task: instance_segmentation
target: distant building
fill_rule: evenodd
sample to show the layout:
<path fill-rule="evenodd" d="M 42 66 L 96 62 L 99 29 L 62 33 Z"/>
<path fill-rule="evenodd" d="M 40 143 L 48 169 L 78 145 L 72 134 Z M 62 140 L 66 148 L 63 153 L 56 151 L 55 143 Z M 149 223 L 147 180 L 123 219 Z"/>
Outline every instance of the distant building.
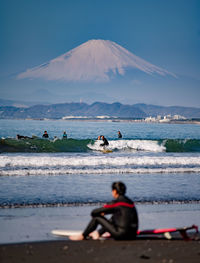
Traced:
<path fill-rule="evenodd" d="M 86 119 L 91 117 L 83 116 L 76 116 L 68 115 L 70 116 L 66 116 L 62 117 L 63 120 L 70 119 Z"/>
<path fill-rule="evenodd" d="M 167 116 L 164 116 L 163 119 L 159 120 L 159 122 L 170 122 L 171 118 L 170 119 L 168 114 Z M 171 115 L 170 114 L 170 116 L 171 116 Z"/>
<path fill-rule="evenodd" d="M 111 117 L 109 116 L 96 116 L 96 118 L 101 119 L 107 119 Z"/>
<path fill-rule="evenodd" d="M 156 122 L 156 118 L 154 117 L 150 117 L 152 116 L 145 118 L 145 121 L 148 122 Z"/>
<path fill-rule="evenodd" d="M 166 123 L 171 121 L 172 120 L 183 120 L 187 119 L 185 117 L 180 115 L 176 115 L 172 116 L 171 114 L 167 114 L 169 115 L 165 115 L 164 117 L 161 117 L 161 115 L 157 115 L 157 117 L 150 117 L 152 116 L 145 118 L 145 122 L 162 122 L 160 123 L 166 122 Z"/>
<path fill-rule="evenodd" d="M 186 118 L 184 116 L 178 115 L 174 115 L 173 118 L 175 120 L 185 120 Z"/>

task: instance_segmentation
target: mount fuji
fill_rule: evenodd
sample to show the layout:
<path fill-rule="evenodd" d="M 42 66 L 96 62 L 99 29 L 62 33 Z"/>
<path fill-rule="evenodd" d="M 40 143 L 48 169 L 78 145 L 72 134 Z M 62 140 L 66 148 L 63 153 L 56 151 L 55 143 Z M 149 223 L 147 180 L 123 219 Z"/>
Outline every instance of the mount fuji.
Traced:
<path fill-rule="evenodd" d="M 108 40 L 90 40 L 64 54 L 41 65 L 28 70 L 18 75 L 18 79 L 31 78 L 29 79 L 38 78 L 49 80 L 58 80 L 70 82 L 108 82 L 117 75 L 125 75 L 126 71 L 132 69 L 136 69 L 149 75 L 156 74 L 163 76 L 170 75 L 176 77 L 174 74 L 169 72 L 142 59 L 135 55 L 116 43 Z"/>

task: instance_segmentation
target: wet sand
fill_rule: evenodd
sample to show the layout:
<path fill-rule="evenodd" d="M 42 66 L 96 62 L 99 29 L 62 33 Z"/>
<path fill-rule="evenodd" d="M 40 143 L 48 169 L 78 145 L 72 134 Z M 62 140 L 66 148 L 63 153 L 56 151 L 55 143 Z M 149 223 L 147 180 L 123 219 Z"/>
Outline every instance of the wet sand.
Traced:
<path fill-rule="evenodd" d="M 35 262 L 40 263 L 49 262 L 47 263 L 77 262 L 81 263 L 100 262 L 127 262 L 125 263 L 134 262 L 151 262 L 155 263 L 157 262 L 168 263 L 181 262 L 179 263 L 189 262 L 200 263 L 200 241 L 166 240 L 155 240 L 145 239 L 147 240 L 123 241 L 106 240 L 98 241 L 93 241 L 91 240 L 74 242 L 72 241 L 59 241 L 37 242 L 23 243 L 4 245 L 0 245 L 0 263 L 31 263 Z"/>
<path fill-rule="evenodd" d="M 57 207 L 27 208 L 5 209 L 0 209 L 0 244 L 6 244 L 45 241 L 60 241 L 61 239 L 51 234 L 52 229 L 60 229 L 83 230 L 89 222 L 91 210 L 99 206 L 76 206 L 74 207 Z M 192 203 L 186 204 L 161 204 L 153 205 L 149 204 L 145 205 L 138 204 L 137 206 L 139 217 L 139 230 L 158 228 L 168 228 L 190 226 L 194 224 L 200 226 L 200 204 Z"/>

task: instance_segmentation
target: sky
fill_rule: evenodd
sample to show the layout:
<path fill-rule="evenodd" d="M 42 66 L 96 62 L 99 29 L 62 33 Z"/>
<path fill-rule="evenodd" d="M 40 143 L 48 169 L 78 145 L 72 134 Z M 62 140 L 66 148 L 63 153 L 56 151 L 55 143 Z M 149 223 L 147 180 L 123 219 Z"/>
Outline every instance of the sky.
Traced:
<path fill-rule="evenodd" d="M 200 0 L 83 0 L 0 0 L 0 99 L 56 103 L 60 102 L 83 101 L 90 103 L 97 101 L 113 102 L 117 101 L 127 104 L 144 103 L 170 106 L 175 105 L 200 107 Z M 136 55 L 157 66 L 165 69 L 175 74 L 177 78 L 166 79 L 155 76 L 150 77 L 137 74 L 122 81 L 98 85 L 91 83 L 85 84 L 54 81 L 46 81 L 38 79 L 18 79 L 17 75 L 31 68 L 38 66 L 63 54 L 91 39 L 102 39 L 114 41 Z"/>

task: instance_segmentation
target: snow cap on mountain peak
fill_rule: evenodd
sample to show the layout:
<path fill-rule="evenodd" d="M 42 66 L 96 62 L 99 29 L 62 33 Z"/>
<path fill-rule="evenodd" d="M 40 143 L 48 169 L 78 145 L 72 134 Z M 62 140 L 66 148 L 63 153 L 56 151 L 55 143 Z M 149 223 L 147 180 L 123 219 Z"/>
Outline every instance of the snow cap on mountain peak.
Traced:
<path fill-rule="evenodd" d="M 109 40 L 92 39 L 86 42 L 64 54 L 46 63 L 36 67 L 28 70 L 18 75 L 18 79 L 29 78 L 42 78 L 48 80 L 78 81 L 80 82 L 85 81 L 95 81 L 93 82 L 110 81 L 111 76 L 119 74 L 124 76 L 126 69 L 130 68 L 137 69 L 144 72 L 148 74 L 156 73 L 163 76 L 167 74 L 175 76 L 173 74 L 142 59 L 136 56 L 135 55 L 116 43 Z"/>

